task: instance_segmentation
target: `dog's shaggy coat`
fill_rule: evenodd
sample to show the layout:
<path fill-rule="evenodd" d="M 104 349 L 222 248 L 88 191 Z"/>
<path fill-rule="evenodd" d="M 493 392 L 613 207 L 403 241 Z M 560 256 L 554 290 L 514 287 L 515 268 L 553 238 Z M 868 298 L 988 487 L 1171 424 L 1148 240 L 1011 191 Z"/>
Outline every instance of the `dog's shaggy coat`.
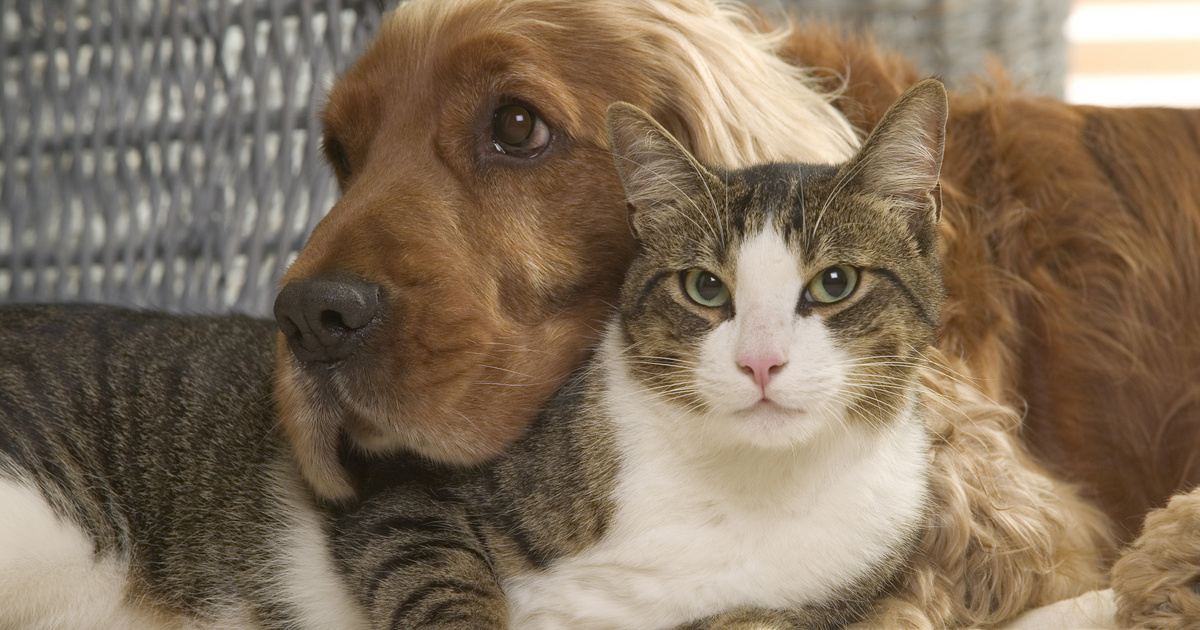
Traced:
<path fill-rule="evenodd" d="M 621 189 L 604 148 L 603 111 L 614 100 L 628 101 L 650 112 L 703 160 L 735 167 L 770 159 L 833 161 L 849 156 L 857 139 L 918 76 L 905 62 L 819 27 L 769 34 L 735 7 L 694 0 L 460 0 L 407 2 L 387 19 L 374 43 L 333 89 L 324 114 L 325 148 L 344 192 L 284 281 L 349 276 L 378 288 L 379 308 L 367 326 L 354 325 L 355 352 L 337 361 L 303 361 L 292 350 L 300 340 L 279 341 L 277 395 L 282 418 L 307 480 L 327 499 L 354 493 L 336 457 L 342 443 L 376 454 L 404 447 L 447 462 L 479 462 L 505 447 L 586 351 L 633 251 Z M 942 185 L 942 239 L 948 297 L 940 340 L 942 373 L 931 377 L 960 421 L 940 425 L 934 486 L 940 510 L 910 574 L 880 619 L 897 628 L 991 622 L 1103 583 L 1099 569 L 1112 558 L 1111 538 L 1129 540 L 1145 513 L 1200 477 L 1200 331 L 1194 320 L 1200 301 L 1200 113 L 1165 109 L 1110 110 L 1026 97 L 999 85 L 951 97 Z M 1145 576 L 1116 581 L 1127 616 L 1157 597 L 1140 592 Z M 510 143 L 498 113 L 515 104 L 530 118 L 529 134 Z M 1153 521 L 1145 536 L 1171 536 L 1170 527 Z M 1177 609 L 1195 616 L 1196 603 Z"/>

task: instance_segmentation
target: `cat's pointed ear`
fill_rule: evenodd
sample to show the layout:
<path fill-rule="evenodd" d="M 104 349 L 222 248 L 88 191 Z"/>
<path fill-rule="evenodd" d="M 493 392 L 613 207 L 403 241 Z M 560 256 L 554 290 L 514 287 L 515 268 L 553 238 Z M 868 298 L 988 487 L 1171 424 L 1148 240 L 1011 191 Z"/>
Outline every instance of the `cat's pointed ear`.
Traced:
<path fill-rule="evenodd" d="M 610 105 L 607 111 L 607 127 L 610 146 L 620 178 L 633 211 L 632 224 L 636 235 L 640 237 L 666 215 L 662 210 L 691 206 L 698 195 L 708 195 L 707 171 L 674 137 L 642 110 L 628 103 L 619 102 Z"/>
<path fill-rule="evenodd" d="M 943 155 L 948 107 L 946 90 L 939 80 L 930 78 L 919 82 L 907 90 L 888 111 L 855 156 L 843 169 L 844 176 L 853 178 L 871 192 L 897 200 L 899 206 L 928 216 L 911 216 L 913 222 L 938 221 L 939 206 L 933 196 L 938 181 Z"/>

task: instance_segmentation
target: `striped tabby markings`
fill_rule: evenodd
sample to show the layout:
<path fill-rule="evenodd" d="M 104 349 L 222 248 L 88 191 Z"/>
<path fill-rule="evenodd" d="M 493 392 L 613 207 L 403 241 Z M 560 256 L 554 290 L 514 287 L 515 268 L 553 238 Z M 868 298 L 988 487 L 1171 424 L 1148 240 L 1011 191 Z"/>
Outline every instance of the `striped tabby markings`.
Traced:
<path fill-rule="evenodd" d="M 800 316 L 795 309 L 807 281 L 779 233 L 767 229 L 739 249 L 734 297 L 738 315 L 720 324 L 704 343 L 698 376 L 701 392 L 711 392 L 706 411 L 690 411 L 639 384 L 629 369 L 620 334 L 612 327 L 600 351 L 599 365 L 610 366 L 604 404 L 612 410 L 624 463 L 618 474 L 616 510 L 607 533 L 597 545 L 576 556 L 561 559 L 545 571 L 520 576 L 504 586 L 513 601 L 514 627 L 530 630 L 668 627 L 741 606 L 787 609 L 832 598 L 887 562 L 924 516 L 928 438 L 911 397 L 883 427 L 846 421 L 842 386 L 846 356 L 837 349 L 819 316 Z M 745 352 L 780 352 L 787 362 L 764 390 L 737 363 Z"/>

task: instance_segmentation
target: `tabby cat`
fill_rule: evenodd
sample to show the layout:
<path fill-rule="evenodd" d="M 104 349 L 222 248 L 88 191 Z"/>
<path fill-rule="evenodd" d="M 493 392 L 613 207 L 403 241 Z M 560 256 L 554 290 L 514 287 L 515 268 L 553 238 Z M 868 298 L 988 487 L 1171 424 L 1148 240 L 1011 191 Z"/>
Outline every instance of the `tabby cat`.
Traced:
<path fill-rule="evenodd" d="M 275 323 L 240 317 L 178 317 L 99 306 L 70 305 L 0 307 L 0 628 L 67 630 L 157 628 L 363 628 L 361 613 L 341 583 L 329 549 L 326 516 L 314 506 L 276 426 L 271 403 L 271 373 Z"/>
<path fill-rule="evenodd" d="M 271 334 L 265 323 L 238 318 L 184 319 L 90 307 L 26 307 L 0 312 L 0 627 L 525 628 L 827 628 L 854 621 L 898 578 L 926 519 L 929 446 L 918 373 L 937 324 L 942 297 L 933 193 L 940 164 L 947 102 L 940 83 L 926 80 L 905 94 L 850 162 L 840 166 L 773 164 L 731 172 L 700 165 L 664 130 L 630 105 L 610 107 L 609 134 L 641 247 L 601 346 L 507 454 L 479 469 L 450 468 L 402 455 L 381 463 L 345 453 L 360 493 L 352 505 L 316 506 L 305 492 L 269 411 L 267 364 Z"/>

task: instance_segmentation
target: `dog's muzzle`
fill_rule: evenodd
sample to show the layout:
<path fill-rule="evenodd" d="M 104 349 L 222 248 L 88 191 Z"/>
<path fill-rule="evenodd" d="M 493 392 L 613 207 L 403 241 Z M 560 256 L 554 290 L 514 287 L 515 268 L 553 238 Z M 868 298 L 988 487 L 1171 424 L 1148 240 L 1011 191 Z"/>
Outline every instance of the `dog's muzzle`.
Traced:
<path fill-rule="evenodd" d="M 274 304 L 274 314 L 279 328 L 285 336 L 289 347 L 297 359 L 304 362 L 332 362 L 346 358 L 358 349 L 380 311 L 380 285 L 343 275 L 323 275 L 311 278 L 290 281 L 281 290 Z"/>

